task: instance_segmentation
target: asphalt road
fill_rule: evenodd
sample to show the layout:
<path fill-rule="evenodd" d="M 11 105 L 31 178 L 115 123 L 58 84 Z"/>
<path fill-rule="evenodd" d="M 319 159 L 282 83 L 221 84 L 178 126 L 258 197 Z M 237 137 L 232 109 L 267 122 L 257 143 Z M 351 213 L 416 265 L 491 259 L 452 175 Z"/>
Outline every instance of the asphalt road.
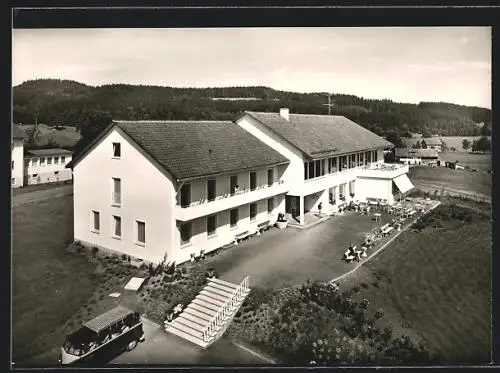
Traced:
<path fill-rule="evenodd" d="M 166 332 L 161 326 L 147 319 L 143 318 L 143 325 L 145 336 L 145 341 L 137 345 L 135 349 L 129 352 L 125 352 L 109 363 L 112 364 L 134 364 L 138 365 L 149 364 L 174 365 L 196 365 L 200 364 L 213 365 L 221 365 L 225 364 L 236 365 L 255 365 L 270 364 L 270 361 L 236 345 L 228 338 L 223 337 L 208 348 L 204 350 L 193 344 Z"/>
<path fill-rule="evenodd" d="M 28 203 L 32 203 L 41 201 L 56 197 L 67 195 L 71 195 L 73 192 L 73 184 L 67 184 L 69 185 L 55 186 L 53 188 L 45 189 L 35 190 L 23 193 L 13 193 L 12 198 L 12 207 L 14 207 Z"/>

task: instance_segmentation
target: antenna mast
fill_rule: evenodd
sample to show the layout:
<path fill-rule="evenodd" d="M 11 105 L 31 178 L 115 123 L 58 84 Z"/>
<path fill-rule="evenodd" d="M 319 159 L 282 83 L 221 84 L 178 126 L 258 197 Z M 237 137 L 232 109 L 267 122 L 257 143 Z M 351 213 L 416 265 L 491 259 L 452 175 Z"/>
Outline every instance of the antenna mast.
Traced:
<path fill-rule="evenodd" d="M 323 104 L 324 106 L 328 106 L 328 114 L 330 117 L 331 113 L 331 108 L 333 105 L 331 103 L 331 94 L 329 93 L 323 95 L 326 95 L 328 98 L 328 104 Z"/>

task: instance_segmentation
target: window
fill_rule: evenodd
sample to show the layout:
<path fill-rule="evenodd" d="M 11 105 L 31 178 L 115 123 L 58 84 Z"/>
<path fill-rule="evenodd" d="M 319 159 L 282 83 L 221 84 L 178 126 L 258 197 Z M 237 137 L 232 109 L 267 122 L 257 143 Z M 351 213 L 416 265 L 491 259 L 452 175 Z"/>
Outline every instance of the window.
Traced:
<path fill-rule="evenodd" d="M 47 164 L 50 165 L 52 164 L 52 157 L 48 157 L 47 160 Z"/>
<path fill-rule="evenodd" d="M 189 243 L 192 235 L 191 222 L 188 222 L 181 225 L 179 230 L 180 230 L 181 245 L 185 245 Z"/>
<path fill-rule="evenodd" d="M 11 178 L 11 183 L 13 186 L 16 182 L 15 183 L 15 178 Z"/>
<path fill-rule="evenodd" d="M 237 226 L 238 222 L 238 209 L 233 209 L 231 210 L 230 211 L 230 227 L 232 228 Z"/>
<path fill-rule="evenodd" d="M 378 156 L 377 158 L 378 154 L 377 153 L 379 152 L 375 151 L 377 150 L 373 151 L 373 162 L 377 162 Z"/>
<path fill-rule="evenodd" d="M 257 211 L 257 205 L 256 203 L 252 203 L 251 205 L 250 203 L 250 220 L 252 221 L 256 219 Z"/>
<path fill-rule="evenodd" d="M 347 156 L 341 156 L 340 158 L 339 171 L 341 171 L 347 169 Z"/>
<path fill-rule="evenodd" d="M 371 163 L 372 162 L 371 159 L 372 152 L 370 151 L 369 151 L 365 153 L 366 157 L 366 161 L 367 163 Z"/>
<path fill-rule="evenodd" d="M 186 207 L 190 206 L 191 202 L 191 184 L 187 183 L 189 184 L 184 184 L 181 189 L 180 197 L 180 201 L 181 207 Z"/>
<path fill-rule="evenodd" d="M 356 182 L 352 181 L 350 182 L 349 183 L 349 193 L 350 195 L 355 193 L 355 188 L 354 183 Z"/>
<path fill-rule="evenodd" d="M 207 197 L 208 201 L 212 201 L 215 200 L 216 196 L 216 180 L 214 179 L 210 179 L 208 180 L 207 181 Z"/>
<path fill-rule="evenodd" d="M 308 180 L 308 163 L 306 162 L 304 162 L 304 180 Z"/>
<path fill-rule="evenodd" d="M 37 166 L 38 164 L 38 158 L 33 158 L 31 162 L 32 162 L 32 166 Z"/>
<path fill-rule="evenodd" d="M 40 166 L 44 166 L 45 164 L 45 158 L 43 157 L 41 158 L 40 159 Z"/>
<path fill-rule="evenodd" d="M 136 221 L 137 227 L 137 243 L 144 244 L 145 244 L 145 223 L 140 221 Z"/>
<path fill-rule="evenodd" d="M 113 216 L 113 224 L 114 230 L 113 228 L 113 233 L 115 237 L 121 237 L 121 217 L 117 216 Z"/>
<path fill-rule="evenodd" d="M 353 168 L 357 166 L 356 163 L 356 154 L 352 154 L 350 157 L 350 168 Z"/>
<path fill-rule="evenodd" d="M 338 171 L 338 167 L 337 163 L 338 159 L 337 157 L 334 157 L 330 159 L 330 173 L 334 173 Z"/>
<path fill-rule="evenodd" d="M 230 177 L 230 194 L 233 195 L 236 193 L 236 189 L 238 186 L 238 177 L 237 175 L 233 175 L 231 176 Z"/>
<path fill-rule="evenodd" d="M 315 163 L 315 177 L 317 177 L 321 176 L 322 166 L 321 168 L 322 162 L 321 160 L 316 160 Z"/>
<path fill-rule="evenodd" d="M 54 164 L 58 164 L 59 162 L 59 157 L 54 157 Z"/>
<path fill-rule="evenodd" d="M 32 176 L 33 178 L 37 178 L 38 176 L 38 174 L 33 174 Z"/>
<path fill-rule="evenodd" d="M 99 212 L 95 211 L 92 211 L 93 219 L 92 228 L 93 226 L 93 231 L 98 232 L 100 231 L 100 216 Z"/>
<path fill-rule="evenodd" d="M 309 175 L 308 179 L 311 179 L 315 177 L 314 174 L 315 176 L 314 169 L 314 163 L 313 161 L 308 163 L 308 171 Z"/>
<path fill-rule="evenodd" d="M 251 172 L 250 175 L 250 190 L 253 191 L 256 189 L 257 183 L 257 176 L 256 172 Z"/>
<path fill-rule="evenodd" d="M 113 143 L 113 157 L 118 158 L 122 157 L 121 156 L 121 144 L 119 143 Z"/>
<path fill-rule="evenodd" d="M 212 215 L 207 217 L 207 234 L 208 236 L 212 236 L 216 234 L 217 222 L 216 215 Z"/>
<path fill-rule="evenodd" d="M 269 198 L 267 201 L 267 210 L 270 215 L 273 212 L 274 208 L 274 198 Z"/>
<path fill-rule="evenodd" d="M 65 156 L 61 156 L 61 163 L 65 163 Z"/>
<path fill-rule="evenodd" d="M 113 182 L 112 205 L 120 205 L 121 203 L 121 179 L 117 178 L 112 178 Z"/>
<path fill-rule="evenodd" d="M 14 167 L 14 161 L 11 161 L 11 168 L 13 171 Z"/>
<path fill-rule="evenodd" d="M 268 169 L 268 186 L 272 186 L 272 185 L 274 181 L 274 170 L 272 169 Z"/>

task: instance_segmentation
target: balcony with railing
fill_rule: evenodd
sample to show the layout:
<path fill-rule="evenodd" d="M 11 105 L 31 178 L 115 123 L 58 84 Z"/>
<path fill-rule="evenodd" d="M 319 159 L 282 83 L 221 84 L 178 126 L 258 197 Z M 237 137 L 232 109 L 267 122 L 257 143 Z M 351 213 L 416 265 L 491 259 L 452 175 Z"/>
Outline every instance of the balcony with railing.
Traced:
<path fill-rule="evenodd" d="M 359 174 L 360 177 L 381 178 L 392 179 L 398 176 L 408 173 L 409 169 L 408 165 L 401 164 L 383 163 L 378 163 L 380 164 L 375 164 L 361 170 Z"/>
<path fill-rule="evenodd" d="M 180 221 L 187 221 L 239 206 L 265 199 L 288 192 L 287 186 L 283 183 L 283 179 L 272 183 L 255 186 L 255 188 L 245 188 L 238 190 L 233 193 L 223 193 L 210 200 L 203 198 L 199 200 L 176 205 L 176 219 Z"/>
<path fill-rule="evenodd" d="M 355 179 L 361 170 L 367 167 L 363 164 L 359 162 L 358 166 L 350 168 L 343 169 L 339 171 L 328 173 L 324 175 L 312 178 L 304 181 L 303 185 L 296 185 L 289 191 L 293 195 L 306 195 L 330 188 L 331 187 L 339 184 L 346 183 Z"/>

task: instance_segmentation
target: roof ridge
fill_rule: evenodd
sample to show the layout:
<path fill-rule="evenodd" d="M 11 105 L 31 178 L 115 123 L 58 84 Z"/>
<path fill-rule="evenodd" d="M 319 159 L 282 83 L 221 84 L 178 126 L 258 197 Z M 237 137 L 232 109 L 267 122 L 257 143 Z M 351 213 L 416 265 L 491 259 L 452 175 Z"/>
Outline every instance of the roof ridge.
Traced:
<path fill-rule="evenodd" d="M 324 117 L 341 118 L 345 118 L 349 120 L 351 120 L 343 115 L 334 115 L 318 114 L 298 113 L 289 113 L 290 117 L 291 115 L 302 116 L 313 116 Z M 281 115 L 277 112 L 265 112 L 249 111 L 245 111 L 245 113 L 265 114 Z"/>
<path fill-rule="evenodd" d="M 229 120 L 113 120 L 113 122 L 120 123 L 234 123 L 233 121 Z"/>

